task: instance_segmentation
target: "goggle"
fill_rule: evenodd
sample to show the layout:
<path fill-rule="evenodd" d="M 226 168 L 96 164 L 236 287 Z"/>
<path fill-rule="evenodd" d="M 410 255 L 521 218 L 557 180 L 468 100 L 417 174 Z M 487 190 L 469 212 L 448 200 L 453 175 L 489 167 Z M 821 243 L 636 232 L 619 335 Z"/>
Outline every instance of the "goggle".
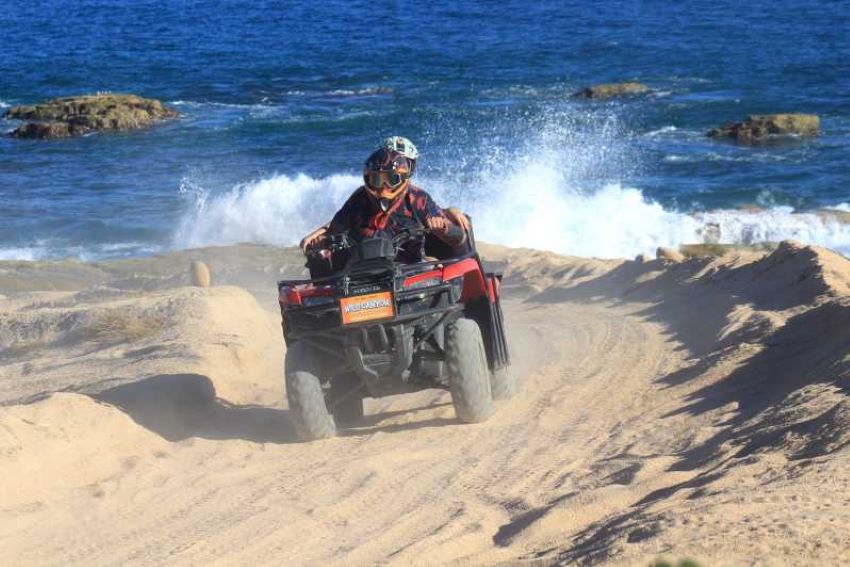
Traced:
<path fill-rule="evenodd" d="M 400 186 L 407 180 L 408 176 L 397 172 L 372 171 L 368 171 L 364 176 L 367 186 L 372 189 L 377 191 L 385 187 L 392 189 L 396 189 Z"/>

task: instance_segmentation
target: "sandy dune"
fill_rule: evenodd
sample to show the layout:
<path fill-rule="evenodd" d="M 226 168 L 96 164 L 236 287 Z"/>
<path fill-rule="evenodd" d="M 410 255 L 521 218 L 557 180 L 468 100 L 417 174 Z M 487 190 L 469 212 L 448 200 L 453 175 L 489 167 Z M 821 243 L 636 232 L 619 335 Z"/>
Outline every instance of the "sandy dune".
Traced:
<path fill-rule="evenodd" d="M 446 392 L 437 391 L 368 401 L 364 425 L 325 442 L 297 444 L 288 422 L 280 370 L 283 355 L 273 280 L 299 268 L 294 251 L 252 246 L 200 250 L 159 258 L 102 264 L 0 263 L 0 508 L 0 564 L 398 564 L 646 564 L 657 557 L 692 557 L 708 565 L 846 563 L 850 557 L 850 261 L 828 251 L 787 242 L 771 253 L 733 252 L 719 258 L 644 262 L 602 261 L 483 246 L 486 257 L 506 271 L 507 314 L 515 364 L 523 379 L 522 391 L 485 424 L 458 424 Z M 210 261 L 217 286 L 207 289 L 183 287 L 190 258 Z"/>

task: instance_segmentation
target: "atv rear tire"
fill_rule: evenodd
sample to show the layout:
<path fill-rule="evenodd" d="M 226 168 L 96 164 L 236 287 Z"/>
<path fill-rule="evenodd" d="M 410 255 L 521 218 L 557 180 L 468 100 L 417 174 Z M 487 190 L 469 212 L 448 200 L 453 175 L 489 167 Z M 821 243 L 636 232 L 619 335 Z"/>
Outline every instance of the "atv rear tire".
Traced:
<path fill-rule="evenodd" d="M 316 372 L 317 367 L 315 355 L 306 343 L 299 341 L 289 345 L 286 355 L 285 366 L 285 380 L 289 409 L 289 414 L 299 438 L 305 442 L 334 436 L 336 430 L 334 422 L 327 408 L 321 382 Z"/>
<path fill-rule="evenodd" d="M 335 377 L 331 380 L 331 386 L 327 402 L 337 426 L 343 427 L 357 425 L 362 419 L 364 415 L 363 398 L 360 387 L 360 380 L 355 376 L 343 375 Z"/>
<path fill-rule="evenodd" d="M 505 366 L 492 372 L 491 381 L 491 386 L 492 396 L 494 400 L 503 400 L 511 398 L 516 393 L 517 385 L 516 375 L 511 370 L 509 366 Z"/>
<path fill-rule="evenodd" d="M 448 325 L 446 330 L 445 355 L 453 404 L 458 418 L 467 423 L 483 422 L 492 414 L 492 401 L 490 375 L 481 333 L 477 323 L 472 320 L 462 318 Z"/>

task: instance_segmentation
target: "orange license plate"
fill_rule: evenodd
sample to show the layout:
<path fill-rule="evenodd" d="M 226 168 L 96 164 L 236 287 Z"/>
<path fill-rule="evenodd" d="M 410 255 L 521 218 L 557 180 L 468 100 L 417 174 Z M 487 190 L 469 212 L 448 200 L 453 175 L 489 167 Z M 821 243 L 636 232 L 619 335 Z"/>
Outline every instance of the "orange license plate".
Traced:
<path fill-rule="evenodd" d="M 391 292 L 380 292 L 371 294 L 342 298 L 340 301 L 340 308 L 343 325 L 375 320 L 392 318 L 394 315 L 394 306 L 393 297 Z"/>

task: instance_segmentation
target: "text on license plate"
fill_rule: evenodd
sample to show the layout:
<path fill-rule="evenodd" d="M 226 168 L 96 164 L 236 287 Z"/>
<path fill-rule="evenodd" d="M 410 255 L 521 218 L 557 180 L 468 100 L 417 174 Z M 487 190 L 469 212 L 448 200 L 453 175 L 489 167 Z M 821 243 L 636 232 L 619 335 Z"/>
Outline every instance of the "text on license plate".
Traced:
<path fill-rule="evenodd" d="M 391 291 L 376 293 L 351 297 L 345 297 L 340 300 L 340 309 L 343 324 L 349 324 L 379 319 L 393 318 L 394 314 L 394 305 Z"/>

